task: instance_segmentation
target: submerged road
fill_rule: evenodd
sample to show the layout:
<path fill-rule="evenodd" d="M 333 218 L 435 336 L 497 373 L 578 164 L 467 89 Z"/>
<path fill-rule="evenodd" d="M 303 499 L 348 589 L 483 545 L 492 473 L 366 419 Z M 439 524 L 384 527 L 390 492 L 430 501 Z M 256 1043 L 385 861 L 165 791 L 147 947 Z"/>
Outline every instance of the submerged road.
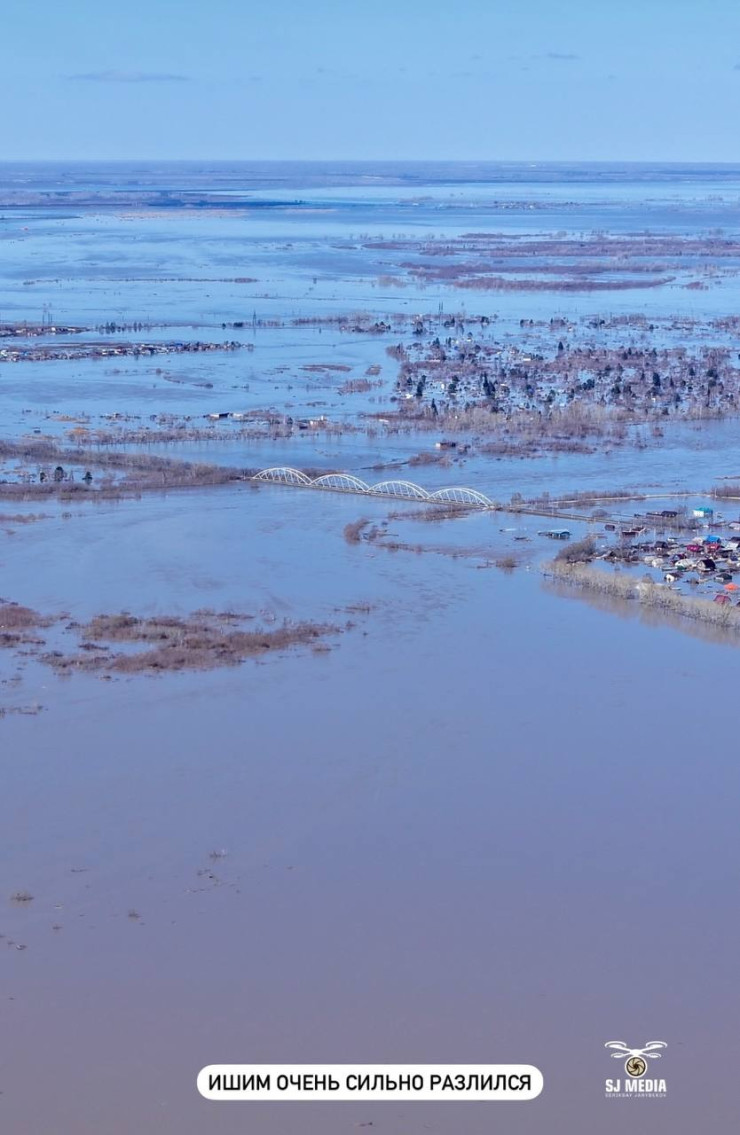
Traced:
<path fill-rule="evenodd" d="M 301 471 L 291 467 L 280 466 L 266 469 L 254 474 L 251 479 L 258 482 L 297 488 L 346 493 L 362 496 L 382 497 L 457 508 L 531 515 L 552 519 L 576 521 L 594 521 L 633 525 L 639 517 L 613 514 L 594 518 L 558 505 L 505 503 L 490 498 L 478 490 L 464 486 L 450 486 L 431 491 L 413 482 L 402 479 L 387 480 L 371 485 L 352 474 L 339 472 L 329 473 L 313 478 Z M 706 496 L 706 493 L 667 492 L 663 494 L 635 494 L 634 500 L 660 499 L 681 496 Z M 614 500 L 614 497 L 595 497 L 581 502 L 584 508 Z"/>

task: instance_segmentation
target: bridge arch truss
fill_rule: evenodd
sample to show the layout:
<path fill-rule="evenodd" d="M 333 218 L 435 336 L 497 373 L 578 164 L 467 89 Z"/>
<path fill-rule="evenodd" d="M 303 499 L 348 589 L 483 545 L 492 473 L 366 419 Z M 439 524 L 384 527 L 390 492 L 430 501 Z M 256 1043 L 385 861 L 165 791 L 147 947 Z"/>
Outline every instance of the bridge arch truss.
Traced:
<path fill-rule="evenodd" d="M 313 479 L 300 470 L 290 467 L 278 466 L 263 470 L 254 475 L 252 479 L 259 482 L 330 491 L 417 501 L 433 504 L 452 504 L 464 508 L 489 509 L 497 507 L 495 502 L 477 490 L 462 486 L 444 487 L 431 492 L 416 483 L 401 479 L 389 480 L 370 485 L 352 474 L 340 472 L 325 473 Z"/>

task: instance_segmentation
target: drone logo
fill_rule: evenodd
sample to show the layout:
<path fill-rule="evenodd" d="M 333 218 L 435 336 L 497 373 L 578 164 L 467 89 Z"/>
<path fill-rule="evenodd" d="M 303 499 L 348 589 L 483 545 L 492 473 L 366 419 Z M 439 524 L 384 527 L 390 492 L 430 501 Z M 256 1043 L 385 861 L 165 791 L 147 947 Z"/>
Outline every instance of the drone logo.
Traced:
<path fill-rule="evenodd" d="M 662 1055 L 661 1049 L 667 1048 L 667 1043 L 662 1041 L 650 1041 L 642 1048 L 631 1048 L 621 1041 L 606 1042 L 605 1047 L 614 1050 L 611 1054 L 613 1058 L 618 1059 L 626 1058 L 624 1066 L 626 1074 L 633 1078 L 641 1078 L 645 1073 L 648 1066 L 647 1061 L 651 1059 L 659 1059 Z"/>

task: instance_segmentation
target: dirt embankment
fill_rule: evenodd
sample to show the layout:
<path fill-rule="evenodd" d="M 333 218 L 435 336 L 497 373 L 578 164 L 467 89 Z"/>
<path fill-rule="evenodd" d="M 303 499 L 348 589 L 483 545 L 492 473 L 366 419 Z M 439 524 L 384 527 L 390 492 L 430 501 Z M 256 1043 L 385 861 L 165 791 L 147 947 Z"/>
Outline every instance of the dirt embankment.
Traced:
<path fill-rule="evenodd" d="M 54 498 L 65 500 L 91 497 L 114 499 L 149 491 L 217 485 L 248 479 L 256 470 L 184 462 L 145 454 L 66 447 L 47 440 L 29 441 L 0 441 L 0 463 L 14 460 L 22 464 L 22 469 L 0 483 L 0 499 L 24 500 Z"/>

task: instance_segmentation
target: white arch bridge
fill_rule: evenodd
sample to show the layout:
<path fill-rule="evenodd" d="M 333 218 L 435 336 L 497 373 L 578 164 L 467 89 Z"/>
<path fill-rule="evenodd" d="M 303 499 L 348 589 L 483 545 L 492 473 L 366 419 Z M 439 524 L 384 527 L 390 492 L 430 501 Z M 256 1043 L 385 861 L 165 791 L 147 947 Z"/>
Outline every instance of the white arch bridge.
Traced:
<path fill-rule="evenodd" d="M 325 474 L 313 479 L 301 471 L 290 467 L 274 467 L 263 470 L 252 477 L 254 481 L 305 488 L 417 501 L 435 504 L 449 504 L 469 508 L 489 509 L 500 508 L 498 504 L 477 490 L 462 486 L 446 487 L 431 492 L 409 480 L 387 480 L 371 485 L 351 474 L 337 472 Z"/>

